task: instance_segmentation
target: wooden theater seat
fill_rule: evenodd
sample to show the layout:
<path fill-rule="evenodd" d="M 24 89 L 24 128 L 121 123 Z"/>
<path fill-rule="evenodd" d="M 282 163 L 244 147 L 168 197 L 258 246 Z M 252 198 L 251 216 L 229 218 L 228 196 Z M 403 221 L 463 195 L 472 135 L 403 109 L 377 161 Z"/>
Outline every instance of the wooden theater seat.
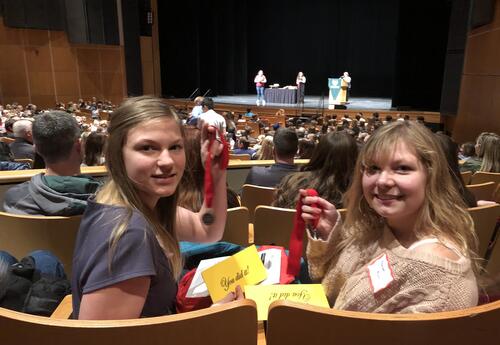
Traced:
<path fill-rule="evenodd" d="M 290 209 L 268 206 L 258 206 L 255 210 L 253 229 L 254 229 L 254 243 L 257 245 L 274 245 L 281 246 L 288 248 L 290 239 L 290 235 L 292 232 L 294 223 L 294 219 L 296 211 L 294 209 Z"/>
<path fill-rule="evenodd" d="M 229 159 L 232 160 L 251 160 L 251 156 L 248 154 L 238 154 L 230 153 L 229 155 Z"/>
<path fill-rule="evenodd" d="M 470 208 L 468 210 L 474 222 L 474 226 L 479 242 L 479 249 L 477 254 L 482 258 L 486 258 L 485 257 L 488 247 L 493 239 L 494 231 L 497 221 L 500 216 L 500 204 L 492 204 L 494 205 L 489 205 Z"/>
<path fill-rule="evenodd" d="M 269 310 L 266 339 L 268 345 L 286 344 L 291 345 L 323 345 L 327 344 L 372 345 L 441 345 L 445 344 L 462 345 L 490 345 L 498 342 L 500 338 L 500 328 L 498 324 L 500 317 L 500 301 L 462 310 L 435 313 L 401 314 L 379 314 L 336 310 L 295 303 L 287 301 L 277 301 L 272 303 Z"/>
<path fill-rule="evenodd" d="M 248 207 L 249 213 L 249 222 L 253 224 L 255 208 L 260 205 L 271 205 L 275 197 L 275 193 L 276 189 L 271 187 L 265 187 L 247 184 L 242 185 L 241 202 L 242 206 Z"/>
<path fill-rule="evenodd" d="M 224 241 L 246 246 L 249 244 L 249 236 L 248 209 L 245 207 L 237 207 L 233 208 L 229 208 L 227 211 L 227 215 L 224 233 L 222 239 Z"/>
<path fill-rule="evenodd" d="M 486 183 L 474 184 L 466 185 L 466 188 L 475 196 L 476 200 L 482 200 L 493 201 L 494 199 L 494 193 L 497 187 L 497 183 L 493 182 L 484 182 Z"/>
<path fill-rule="evenodd" d="M 132 345 L 145 344 L 152 345 L 175 344 L 205 345 L 218 344 L 230 344 L 255 345 L 257 341 L 257 314 L 255 302 L 248 300 L 240 300 L 234 302 L 186 313 L 159 317 L 124 320 L 94 321 L 82 320 L 68 320 L 42 317 L 25 314 L 0 308 L 0 343 L 29 345 L 36 344 L 67 345 L 100 345 L 116 343 L 122 345 Z"/>
<path fill-rule="evenodd" d="M 58 257 L 63 264 L 66 273 L 70 278 L 72 270 L 72 262 L 73 252 L 77 234 L 79 227 L 81 216 L 69 217 L 58 217 L 19 215 L 0 212 L 0 249 L 8 252 L 18 258 L 22 258 L 32 251 L 37 250 L 48 250 Z"/>

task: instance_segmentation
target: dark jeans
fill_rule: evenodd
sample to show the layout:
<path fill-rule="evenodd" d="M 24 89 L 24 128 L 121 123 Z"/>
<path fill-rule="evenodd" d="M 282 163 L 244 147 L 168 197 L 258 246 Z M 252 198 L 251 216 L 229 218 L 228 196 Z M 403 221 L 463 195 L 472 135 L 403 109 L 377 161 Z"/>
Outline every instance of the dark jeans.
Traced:
<path fill-rule="evenodd" d="M 42 275 L 47 275 L 53 277 L 62 278 L 66 277 L 63 266 L 59 259 L 49 251 L 43 250 L 37 250 L 32 252 L 27 255 L 33 257 L 35 264 L 35 269 L 39 270 Z M 7 252 L 0 250 L 0 261 L 4 261 L 8 265 L 10 266 L 19 262 L 16 258 Z"/>

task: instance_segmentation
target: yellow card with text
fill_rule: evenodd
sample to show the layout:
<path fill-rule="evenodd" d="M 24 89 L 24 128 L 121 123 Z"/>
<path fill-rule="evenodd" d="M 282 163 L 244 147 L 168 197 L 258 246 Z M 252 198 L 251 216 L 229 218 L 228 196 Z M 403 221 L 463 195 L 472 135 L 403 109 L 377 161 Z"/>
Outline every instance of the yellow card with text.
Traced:
<path fill-rule="evenodd" d="M 203 271 L 202 276 L 208 289 L 210 295 L 213 302 L 217 302 L 224 297 L 230 292 L 235 291 L 236 286 L 239 285 L 243 288 L 247 285 L 253 285 L 258 283 L 267 278 L 267 273 L 254 244 L 221 262 Z"/>
<path fill-rule="evenodd" d="M 293 284 L 289 285 L 269 285 L 245 286 L 245 297 L 254 300 L 257 306 L 258 320 L 267 320 L 269 305 L 276 300 L 286 300 L 329 308 L 329 304 L 321 284 Z"/>

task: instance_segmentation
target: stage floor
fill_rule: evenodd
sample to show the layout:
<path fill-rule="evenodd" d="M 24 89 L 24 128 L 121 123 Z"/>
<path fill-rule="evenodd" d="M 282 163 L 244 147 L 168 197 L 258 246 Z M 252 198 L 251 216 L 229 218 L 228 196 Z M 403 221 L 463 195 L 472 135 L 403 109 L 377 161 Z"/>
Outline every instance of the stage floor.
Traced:
<path fill-rule="evenodd" d="M 347 109 L 356 110 L 391 110 L 392 99 L 388 98 L 353 97 L 351 97 L 346 105 Z M 328 97 L 324 97 L 324 99 L 320 96 L 305 96 L 304 105 L 276 103 L 266 103 L 266 106 L 272 107 L 293 108 L 301 109 L 302 107 L 312 109 L 328 109 Z M 252 108 L 257 107 L 256 102 L 256 95 L 245 95 L 227 96 L 221 95 L 213 98 L 214 102 L 217 103 L 247 105 Z"/>

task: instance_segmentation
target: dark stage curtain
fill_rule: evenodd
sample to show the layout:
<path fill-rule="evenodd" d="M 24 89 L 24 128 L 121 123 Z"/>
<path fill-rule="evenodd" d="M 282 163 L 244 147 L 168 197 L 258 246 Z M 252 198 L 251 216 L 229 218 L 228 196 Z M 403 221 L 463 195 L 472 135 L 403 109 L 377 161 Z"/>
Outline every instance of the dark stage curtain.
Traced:
<path fill-rule="evenodd" d="M 397 105 L 421 105 L 427 108 L 439 107 L 439 103 L 448 23 L 449 0 L 425 0 L 413 3 L 402 0 L 310 0 L 237 0 L 182 0 L 174 6 L 166 1 L 158 1 L 163 96 L 187 97 L 198 87 L 202 95 L 210 88 L 212 95 L 255 94 L 254 76 L 259 69 L 264 69 L 269 84 L 294 85 L 297 73 L 302 70 L 307 77 L 306 95 L 328 95 L 327 78 L 338 78 L 346 70 L 352 75 L 351 97 L 395 97 Z M 439 77 L 433 80 L 425 79 L 428 72 Z"/>

